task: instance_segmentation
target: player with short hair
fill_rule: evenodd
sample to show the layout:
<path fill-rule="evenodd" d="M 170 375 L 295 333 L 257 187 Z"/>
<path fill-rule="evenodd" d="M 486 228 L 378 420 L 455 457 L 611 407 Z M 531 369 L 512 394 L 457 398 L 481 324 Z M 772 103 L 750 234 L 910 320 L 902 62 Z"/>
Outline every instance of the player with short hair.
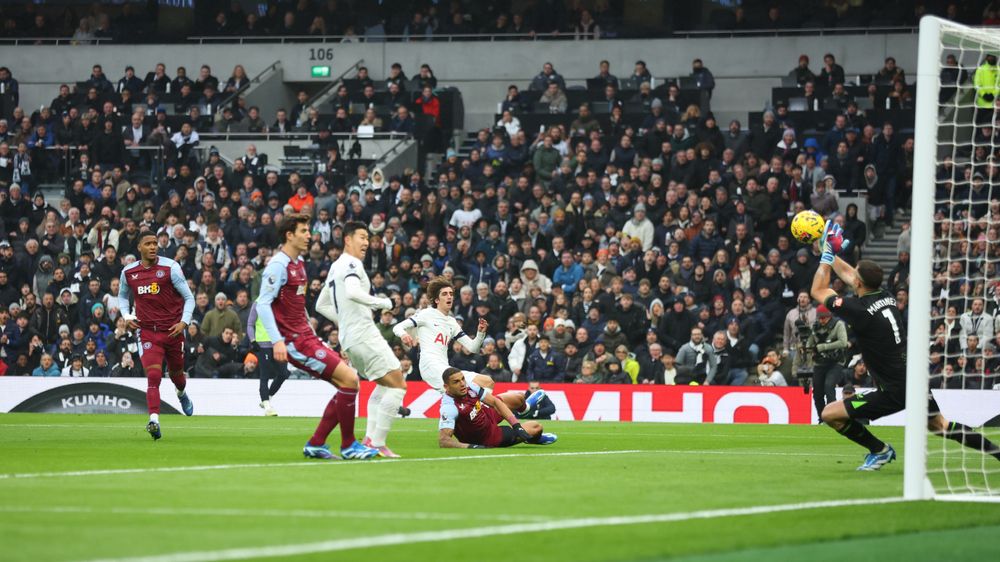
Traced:
<path fill-rule="evenodd" d="M 468 384 L 464 371 L 449 366 L 442 375 L 444 393 L 441 403 L 439 429 L 439 446 L 443 448 L 477 448 L 509 447 L 523 442 L 540 445 L 548 445 L 556 442 L 557 436 L 550 433 L 544 433 L 542 425 L 533 421 L 518 422 L 512 411 L 524 408 L 525 397 L 523 392 L 514 391 L 495 396 L 489 388 L 481 387 L 474 383 Z M 508 422 L 508 426 L 498 425 L 504 420 Z"/>
<path fill-rule="evenodd" d="M 884 273 L 878 264 L 870 260 L 860 260 L 855 268 L 835 255 L 827 237 L 842 236 L 839 225 L 828 221 L 824 235 L 820 242 L 821 258 L 811 286 L 811 296 L 847 322 L 856 335 L 864 362 L 878 387 L 876 391 L 827 404 L 821 414 L 822 420 L 847 438 L 870 450 L 859 470 L 874 472 L 897 457 L 894 449 L 874 436 L 859 420 L 872 420 L 904 410 L 906 395 L 906 328 L 895 299 L 882 289 Z M 967 426 L 945 420 L 933 396 L 928 397 L 928 429 L 934 433 L 1000 459 L 1000 448 Z M 856 297 L 840 297 L 830 286 L 831 271 L 855 291 Z"/>
<path fill-rule="evenodd" d="M 343 253 L 330 267 L 326 282 L 317 299 L 316 311 L 338 324 L 341 348 L 359 374 L 377 385 L 369 398 L 366 434 L 363 445 L 378 449 L 382 457 L 395 458 L 400 457 L 386 446 L 386 438 L 405 396 L 406 386 L 399 361 L 377 328 L 372 317 L 372 310 L 391 310 L 395 305 L 391 298 L 371 296 L 371 283 L 362 263 L 370 244 L 368 226 L 362 222 L 350 221 L 342 229 Z"/>
<path fill-rule="evenodd" d="M 370 459 L 378 454 L 378 450 L 358 443 L 354 435 L 355 408 L 359 385 L 357 373 L 318 338 L 310 325 L 304 304 L 308 281 L 302 256 L 307 250 L 312 237 L 309 229 L 310 217 L 302 214 L 289 214 L 284 217 L 278 228 L 277 234 L 282 245 L 265 267 L 262 278 L 262 285 L 257 301 L 257 313 L 271 341 L 274 360 L 281 362 L 287 361 L 314 377 L 328 382 L 337 388 L 337 392 L 329 402 L 313 435 L 304 447 L 303 454 L 308 458 L 337 459 L 325 442 L 330 433 L 339 423 L 341 432 L 341 455 L 347 459 Z"/>
<path fill-rule="evenodd" d="M 150 418 L 145 429 L 155 441 L 162 437 L 159 416 L 161 402 L 159 390 L 165 361 L 183 411 L 188 416 L 193 415 L 194 409 L 192 401 L 186 392 L 186 378 L 184 372 L 184 331 L 191 321 L 195 300 L 178 262 L 158 255 L 157 237 L 154 233 L 148 232 L 140 236 L 138 247 L 140 259 L 125 267 L 121 272 L 118 296 L 119 309 L 129 329 L 136 332 L 141 362 L 147 377 L 147 404 Z M 129 301 L 133 293 L 135 301 L 134 315 Z"/>

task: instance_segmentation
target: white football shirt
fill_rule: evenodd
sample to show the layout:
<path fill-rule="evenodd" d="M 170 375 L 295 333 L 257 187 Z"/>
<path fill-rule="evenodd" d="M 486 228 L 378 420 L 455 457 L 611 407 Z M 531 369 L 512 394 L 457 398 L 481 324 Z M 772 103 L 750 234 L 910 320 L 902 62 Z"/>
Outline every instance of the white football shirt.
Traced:
<path fill-rule="evenodd" d="M 468 350 L 474 353 L 478 352 L 484 338 L 480 333 L 475 339 L 469 338 L 455 318 L 442 313 L 434 307 L 426 307 L 399 324 L 406 328 L 415 327 L 420 350 L 419 369 L 422 379 L 435 389 L 441 390 L 443 386 L 442 376 L 445 369 L 449 367 L 448 354 L 451 343 L 456 339 Z"/>
<path fill-rule="evenodd" d="M 332 264 L 327 277 L 327 285 L 331 290 L 337 317 L 332 319 L 337 323 L 339 330 L 339 340 L 344 351 L 348 350 L 358 343 L 375 339 L 383 339 L 374 322 L 371 307 L 347 297 L 346 284 L 348 278 L 355 277 L 360 283 L 362 291 L 367 295 L 371 290 L 371 283 L 361 260 L 344 253 Z"/>

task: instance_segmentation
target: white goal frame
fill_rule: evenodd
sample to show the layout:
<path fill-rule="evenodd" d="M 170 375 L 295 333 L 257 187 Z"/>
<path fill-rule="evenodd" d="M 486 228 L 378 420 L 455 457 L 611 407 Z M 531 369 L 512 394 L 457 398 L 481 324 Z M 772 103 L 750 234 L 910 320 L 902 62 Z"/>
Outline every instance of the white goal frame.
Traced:
<path fill-rule="evenodd" d="M 911 271 L 909 291 L 905 441 L 904 476 L 904 499 L 916 500 L 1000 501 L 1000 496 L 983 496 L 971 494 L 945 494 L 936 492 L 928 477 L 928 458 L 927 399 L 929 391 L 929 345 L 931 334 L 931 309 L 933 265 L 933 229 L 938 155 L 940 74 L 945 46 L 942 42 L 945 32 L 953 31 L 984 39 L 984 43 L 1000 51 L 1000 28 L 988 32 L 930 16 L 921 19 L 919 28 L 913 176 L 911 238 Z"/>

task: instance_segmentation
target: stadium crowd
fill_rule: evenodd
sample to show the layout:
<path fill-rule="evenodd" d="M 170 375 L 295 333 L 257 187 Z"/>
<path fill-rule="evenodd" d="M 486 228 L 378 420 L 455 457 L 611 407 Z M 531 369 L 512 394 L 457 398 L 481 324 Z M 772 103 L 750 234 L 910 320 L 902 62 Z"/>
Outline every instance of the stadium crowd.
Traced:
<path fill-rule="evenodd" d="M 750 128 L 734 120 L 723 129 L 706 106 L 682 103 L 675 84 L 655 93 L 649 86 L 652 71 L 640 60 L 620 81 L 604 61 L 594 70 L 605 88 L 606 122 L 592 115 L 594 103 L 568 108 L 563 77 L 547 62 L 529 84 L 509 87 L 497 126 L 480 131 L 467 156 L 451 150 L 430 178 L 414 170 L 391 178 L 362 166 L 343 184 L 347 165 L 332 142 L 325 171 L 312 177 L 270 170 L 252 143 L 240 157 L 199 150 L 198 130 L 218 130 L 219 123 L 186 118 L 173 128 L 154 104 L 133 113 L 128 99 L 154 99 L 170 83 L 182 81 L 174 91 L 203 92 L 199 105 L 217 92 L 239 92 L 241 67 L 223 84 L 203 65 L 196 81 L 167 77 L 162 66 L 138 74 L 129 67 L 116 85 L 96 65 L 81 94 L 64 85 L 52 103 L 29 116 L 18 108 L 0 124 L 0 213 L 5 226 L 0 251 L 0 369 L 11 375 L 140 376 L 135 342 L 119 315 L 116 299 L 120 270 L 136 258 L 139 233 L 156 231 L 162 255 L 178 260 L 196 296 L 196 311 L 186 339 L 187 366 L 193 377 L 255 376 L 256 362 L 245 336 L 251 304 L 260 290 L 260 273 L 276 246 L 275 226 L 291 211 L 313 215 L 313 240 L 308 257 L 310 315 L 320 336 L 338 349 L 338 329 L 313 309 L 326 272 L 337 255 L 341 224 L 357 218 L 371 225 L 372 243 L 365 261 L 375 292 L 391 296 L 398 306 L 381 314 L 378 326 L 402 360 L 407 377 L 417 379 L 416 350 L 405 350 L 390 328 L 427 303 L 422 289 L 437 275 L 451 279 L 459 290 L 454 313 L 470 334 L 483 317 L 490 326 L 481 356 L 455 346 L 453 365 L 504 381 L 664 384 L 794 385 L 806 369 L 805 350 L 821 348 L 826 317 L 807 297 L 818 257 L 789 234 L 790 216 L 809 208 L 841 223 L 854 246 L 845 259 L 857 260 L 872 225 L 876 236 L 907 206 L 912 183 L 913 145 L 889 123 L 870 120 L 844 90 L 845 71 L 829 53 L 815 72 L 804 55 L 790 72 L 807 97 L 843 103 L 829 130 L 807 133 L 794 127 L 795 116 L 781 103 Z M 985 180 L 996 174 L 989 152 L 995 129 L 985 122 L 974 149 L 975 165 L 941 167 L 939 199 L 950 202 L 958 189 L 976 203 L 970 208 L 942 203 L 939 247 L 952 260 L 936 279 L 943 309 L 935 358 L 945 386 L 954 370 L 995 372 L 993 303 L 966 306 L 956 295 L 992 296 L 994 219 L 1000 203 L 983 197 Z M 242 112 L 236 95 L 222 116 L 255 130 L 333 131 L 339 119 L 325 121 L 304 102 L 265 121 L 256 107 Z M 60 201 L 47 201 L 36 180 L 55 168 L 56 157 L 45 146 L 85 145 L 72 161 L 70 181 Z M 529 111 L 521 96 L 531 91 L 561 119 L 530 138 L 518 120 Z M 899 98 L 910 88 L 891 56 L 873 76 Z M 908 253 L 886 279 L 901 308 L 907 305 Z M 710 99 L 715 80 L 704 62 L 695 59 L 690 76 Z M 869 381 L 863 364 L 853 361 L 838 382 L 863 386 Z M 166 148 L 162 162 L 133 149 L 150 142 Z M 863 194 L 868 213 L 838 201 L 845 194 Z M 1 68 L 0 87 L 16 94 L 16 80 L 9 69 Z M 389 92 L 407 79 L 398 67 L 384 81 Z M 374 81 L 363 68 L 352 82 L 367 91 Z M 624 108 L 642 107 L 639 124 L 623 117 Z M 152 169 L 162 164 L 165 180 L 154 187 Z M 400 102 L 389 131 L 408 106 Z M 418 79 L 434 79 L 426 64 Z M 967 78 L 962 71 L 952 79 L 956 87 Z"/>

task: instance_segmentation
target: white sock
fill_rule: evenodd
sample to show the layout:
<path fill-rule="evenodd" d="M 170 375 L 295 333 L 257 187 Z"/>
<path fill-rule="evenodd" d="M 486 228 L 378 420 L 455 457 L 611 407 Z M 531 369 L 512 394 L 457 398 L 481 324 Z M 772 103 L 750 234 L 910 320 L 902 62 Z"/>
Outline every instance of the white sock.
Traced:
<path fill-rule="evenodd" d="M 179 397 L 183 396 L 185 394 L 185 390 L 181 390 L 177 389 L 176 391 L 176 395 Z"/>
<path fill-rule="evenodd" d="M 377 413 L 378 422 L 375 431 L 371 435 L 373 447 L 380 447 L 385 445 L 387 436 L 402 404 L 405 394 L 405 389 L 391 388 L 386 388 Z"/>
<path fill-rule="evenodd" d="M 369 398 L 367 405 L 367 415 L 365 436 L 373 438 L 376 431 L 377 426 L 379 422 L 377 414 L 384 395 L 387 388 L 381 385 L 376 386 Z"/>
<path fill-rule="evenodd" d="M 151 413 L 150 416 L 150 422 L 154 422 L 158 423 L 158 414 L 154 413 Z"/>
<path fill-rule="evenodd" d="M 264 409 L 266 409 L 270 407 L 270 403 L 269 400 L 263 400 L 261 404 Z"/>

